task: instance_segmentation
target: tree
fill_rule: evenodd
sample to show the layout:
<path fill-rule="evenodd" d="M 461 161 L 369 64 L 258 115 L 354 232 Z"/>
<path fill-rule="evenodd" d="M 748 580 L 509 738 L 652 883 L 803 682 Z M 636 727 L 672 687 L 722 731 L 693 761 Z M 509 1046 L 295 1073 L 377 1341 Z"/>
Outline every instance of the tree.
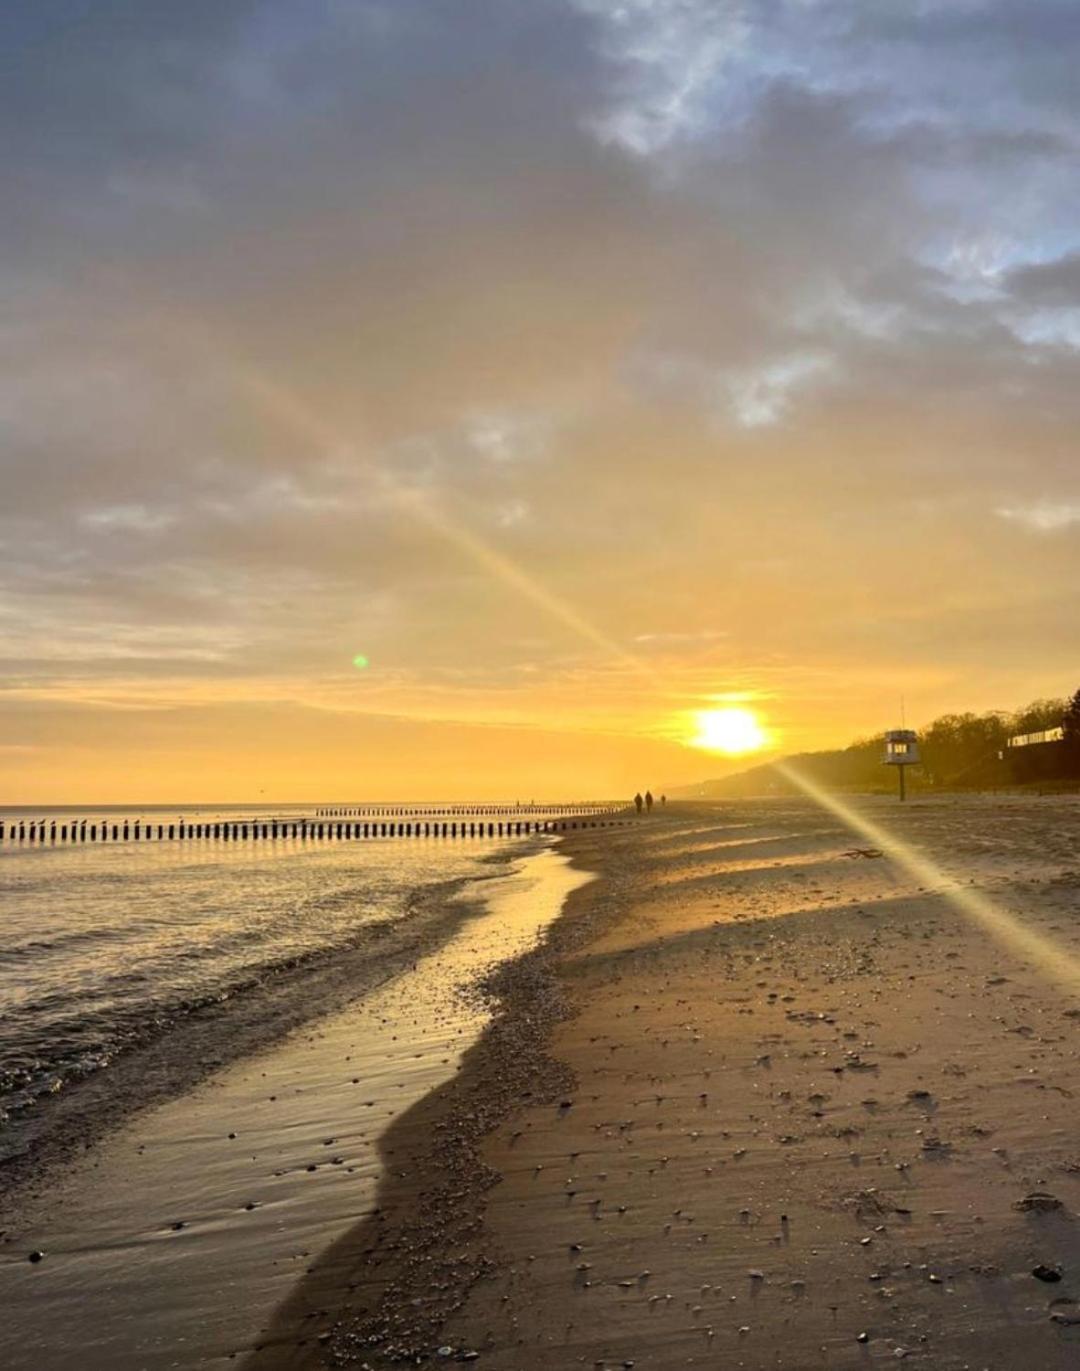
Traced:
<path fill-rule="evenodd" d="M 1060 726 L 1068 701 L 1058 698 L 1038 699 L 1015 713 L 1010 721 L 1010 730 L 1012 734 L 1026 734 L 1039 732 Z"/>
<path fill-rule="evenodd" d="M 963 783 L 965 776 L 995 758 L 1013 729 L 1008 717 L 995 711 L 981 716 L 971 713 L 944 715 L 920 733 L 920 741 L 924 765 L 936 785 Z"/>
<path fill-rule="evenodd" d="M 1072 770 L 1080 770 L 1080 689 L 1078 689 L 1066 704 L 1062 717 L 1062 723 L 1066 753 Z"/>

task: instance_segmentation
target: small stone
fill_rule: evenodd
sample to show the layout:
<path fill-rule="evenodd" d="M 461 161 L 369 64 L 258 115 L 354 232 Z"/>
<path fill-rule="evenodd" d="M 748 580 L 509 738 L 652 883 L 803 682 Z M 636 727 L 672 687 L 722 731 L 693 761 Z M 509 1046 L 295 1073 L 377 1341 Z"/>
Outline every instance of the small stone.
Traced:
<path fill-rule="evenodd" d="M 1034 1191 L 1014 1203 L 1014 1209 L 1023 1212 L 1052 1212 L 1062 1208 L 1062 1201 L 1048 1192 Z"/>
<path fill-rule="evenodd" d="M 44 1259 L 45 1253 L 40 1250 L 33 1250 L 28 1257 L 28 1261 L 32 1264 L 38 1264 Z"/>
<path fill-rule="evenodd" d="M 1060 1282 L 1062 1278 L 1061 1267 L 1040 1263 L 1034 1267 L 1031 1273 L 1034 1278 L 1047 1283 L 1053 1283 Z"/>

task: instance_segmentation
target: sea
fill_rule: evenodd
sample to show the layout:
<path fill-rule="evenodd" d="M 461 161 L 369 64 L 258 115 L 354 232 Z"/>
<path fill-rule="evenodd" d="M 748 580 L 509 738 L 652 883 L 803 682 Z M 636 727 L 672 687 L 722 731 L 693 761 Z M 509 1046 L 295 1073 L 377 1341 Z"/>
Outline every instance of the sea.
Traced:
<path fill-rule="evenodd" d="M 496 856 L 528 840 L 432 838 L 350 841 L 135 841 L 98 844 L 0 843 L 0 1161 L 23 1145 L 19 1121 L 108 1068 L 134 1049 L 158 1041 L 194 1015 L 242 1003 L 247 1031 L 297 977 L 313 989 L 302 1011 L 314 1016 L 324 1008 L 313 969 L 348 954 L 377 953 L 386 932 L 406 925 L 431 899 L 445 899 L 490 875 Z M 0 820 L 73 820 L 211 823 L 271 816 L 265 806 L 0 811 Z M 292 819 L 315 814 L 314 806 L 275 807 L 272 817 Z"/>
<path fill-rule="evenodd" d="M 393 1150 L 389 1133 L 461 1070 L 496 1008 L 485 989 L 490 972 L 536 947 L 572 892 L 589 879 L 549 834 L 520 837 L 141 841 L 44 845 L 6 840 L 0 847 L 0 1050 L 6 1118 L 0 1131 L 0 1302 L 0 1366 L 11 1371 L 166 1370 L 233 1367 L 274 1328 L 312 1261 L 370 1221 Z M 143 813 L 154 822 L 239 822 L 266 812 L 256 807 Z M 98 810 L 73 815 L 119 822 L 136 814 Z M 273 812 L 278 818 L 313 815 L 310 809 Z"/>

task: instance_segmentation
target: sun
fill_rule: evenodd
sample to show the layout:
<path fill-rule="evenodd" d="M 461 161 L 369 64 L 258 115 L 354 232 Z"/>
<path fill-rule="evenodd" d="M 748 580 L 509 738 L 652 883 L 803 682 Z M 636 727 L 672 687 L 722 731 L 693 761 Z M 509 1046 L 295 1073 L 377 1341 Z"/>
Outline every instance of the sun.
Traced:
<path fill-rule="evenodd" d="M 691 745 L 700 749 L 735 756 L 754 752 L 763 748 L 767 741 L 766 734 L 758 718 L 751 710 L 736 706 L 696 712 L 693 717 L 696 731 L 689 740 Z"/>

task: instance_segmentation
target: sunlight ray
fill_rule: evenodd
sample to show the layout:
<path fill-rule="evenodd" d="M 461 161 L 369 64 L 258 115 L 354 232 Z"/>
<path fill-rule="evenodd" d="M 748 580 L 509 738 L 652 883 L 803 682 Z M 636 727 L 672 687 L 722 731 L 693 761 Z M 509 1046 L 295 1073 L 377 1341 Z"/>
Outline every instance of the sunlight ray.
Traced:
<path fill-rule="evenodd" d="M 1046 936 L 1027 927 L 1015 916 L 994 903 L 983 893 L 947 874 L 932 859 L 805 775 L 789 762 L 774 762 L 775 769 L 809 798 L 837 818 L 855 833 L 886 853 L 922 885 L 945 898 L 966 917 L 1015 954 L 1030 961 L 1042 974 L 1080 993 L 1080 960 Z"/>

